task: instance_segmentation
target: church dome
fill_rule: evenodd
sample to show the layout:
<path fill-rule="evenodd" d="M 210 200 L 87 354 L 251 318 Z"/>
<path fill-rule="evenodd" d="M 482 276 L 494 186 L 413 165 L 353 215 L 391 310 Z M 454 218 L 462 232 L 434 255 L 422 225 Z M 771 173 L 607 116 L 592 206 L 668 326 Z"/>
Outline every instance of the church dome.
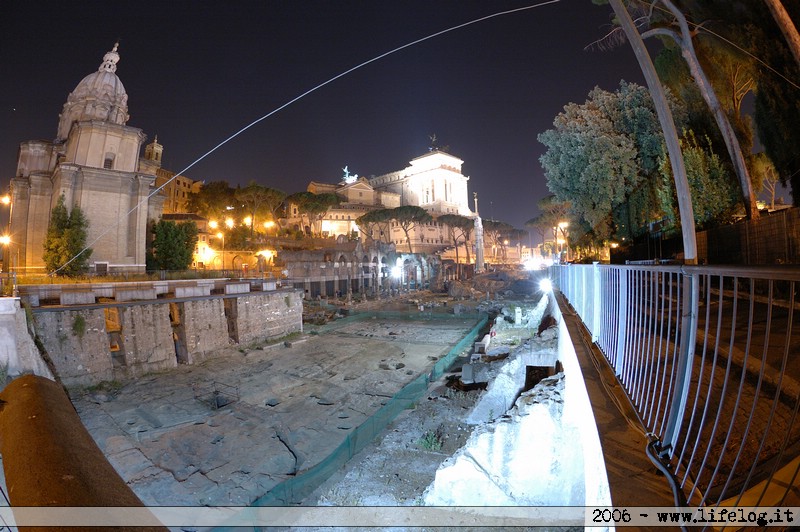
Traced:
<path fill-rule="evenodd" d="M 122 125 L 126 124 L 129 117 L 127 105 L 127 94 L 121 81 L 115 73 L 117 63 L 120 57 L 117 51 L 118 42 L 112 50 L 106 53 L 102 63 L 97 71 L 86 76 L 69 95 L 61 113 L 58 130 L 57 140 L 65 140 L 68 136 L 73 123 L 78 121 L 95 120 L 105 121 Z"/>

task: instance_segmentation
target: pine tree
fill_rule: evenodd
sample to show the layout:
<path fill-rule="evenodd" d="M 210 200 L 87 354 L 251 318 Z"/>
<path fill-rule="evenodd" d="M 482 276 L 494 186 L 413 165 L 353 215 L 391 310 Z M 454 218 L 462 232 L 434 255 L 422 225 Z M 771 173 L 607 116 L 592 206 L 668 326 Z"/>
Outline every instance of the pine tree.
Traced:
<path fill-rule="evenodd" d="M 186 270 L 191 264 L 198 236 L 198 230 L 195 222 L 178 223 L 162 220 L 153 226 L 153 259 L 157 268 L 167 270 Z"/>
<path fill-rule="evenodd" d="M 63 194 L 59 197 L 56 205 L 52 210 L 45 241 L 43 259 L 48 271 L 58 275 L 74 277 L 86 273 L 88 266 L 88 261 L 92 253 L 92 248 L 86 248 L 88 221 L 80 208 L 76 205 L 69 213 L 65 205 L 65 198 Z"/>

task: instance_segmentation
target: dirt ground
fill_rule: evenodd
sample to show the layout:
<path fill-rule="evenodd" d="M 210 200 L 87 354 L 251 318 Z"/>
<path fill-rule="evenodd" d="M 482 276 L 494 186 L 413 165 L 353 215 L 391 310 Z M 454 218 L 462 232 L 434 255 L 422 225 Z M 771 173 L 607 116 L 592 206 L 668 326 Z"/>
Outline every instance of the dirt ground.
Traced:
<path fill-rule="evenodd" d="M 431 386 L 427 394 L 414 407 L 403 412 L 385 429 L 379 437 L 352 459 L 335 475 L 326 482 L 304 501 L 303 505 L 367 506 L 415 506 L 421 504 L 422 494 L 431 483 L 440 464 L 465 444 L 473 428 L 465 420 L 482 391 L 458 391 L 445 386 L 446 375 Z"/>

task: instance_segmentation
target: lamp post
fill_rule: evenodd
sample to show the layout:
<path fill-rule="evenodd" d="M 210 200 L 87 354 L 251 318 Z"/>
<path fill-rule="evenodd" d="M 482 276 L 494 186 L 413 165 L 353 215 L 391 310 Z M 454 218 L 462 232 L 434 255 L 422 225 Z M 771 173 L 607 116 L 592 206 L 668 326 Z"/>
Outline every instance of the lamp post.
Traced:
<path fill-rule="evenodd" d="M 225 267 L 225 240 L 224 235 L 222 232 L 218 232 L 216 235 L 217 238 L 222 240 L 222 269 L 224 273 Z"/>
<path fill-rule="evenodd" d="M 12 296 L 17 298 L 18 292 L 16 278 L 16 269 L 13 265 L 10 255 L 11 248 L 10 246 L 12 242 L 10 235 L 0 236 L 0 243 L 4 248 L 4 264 L 8 263 L 7 267 L 12 281 Z"/>
<path fill-rule="evenodd" d="M 567 245 L 566 236 L 566 229 L 569 225 L 569 223 L 565 221 L 563 221 L 558 224 L 558 228 L 562 230 L 561 231 L 563 239 L 563 243 Z M 569 258 L 569 248 L 570 247 L 566 246 L 566 255 L 565 259 L 568 260 Z M 559 258 L 560 260 L 560 255 Z"/>

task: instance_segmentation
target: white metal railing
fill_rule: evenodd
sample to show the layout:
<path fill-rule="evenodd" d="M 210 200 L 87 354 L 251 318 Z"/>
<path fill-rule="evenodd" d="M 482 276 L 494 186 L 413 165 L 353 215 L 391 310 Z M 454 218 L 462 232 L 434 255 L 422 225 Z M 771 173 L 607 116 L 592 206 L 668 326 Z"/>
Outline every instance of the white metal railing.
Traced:
<path fill-rule="evenodd" d="M 554 265 L 550 272 L 552 280 L 584 323 L 593 340 L 605 356 L 638 413 L 645 428 L 656 441 L 655 447 L 687 502 L 692 505 L 734 504 L 751 506 L 788 504 L 800 501 L 795 491 L 800 482 L 800 326 L 795 326 L 800 310 L 797 294 L 800 267 L 760 267 Z"/>

